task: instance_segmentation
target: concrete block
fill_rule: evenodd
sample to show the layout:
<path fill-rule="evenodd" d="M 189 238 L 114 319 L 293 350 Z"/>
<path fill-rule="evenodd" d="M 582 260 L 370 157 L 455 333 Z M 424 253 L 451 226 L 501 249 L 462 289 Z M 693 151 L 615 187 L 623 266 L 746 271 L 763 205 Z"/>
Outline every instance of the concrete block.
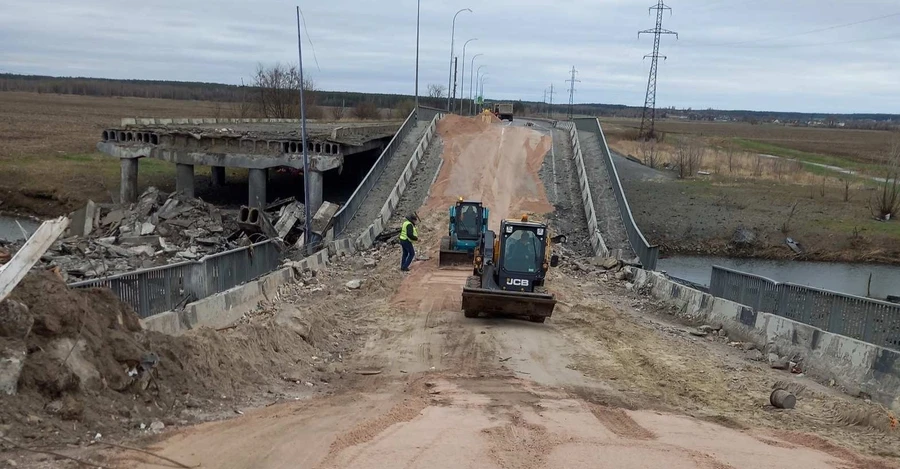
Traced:
<path fill-rule="evenodd" d="M 157 122 L 160 125 L 170 125 L 173 123 L 173 119 L 169 118 L 164 118 L 166 119 L 158 119 Z"/>
<path fill-rule="evenodd" d="M 122 118 L 121 121 L 121 125 L 123 126 L 136 125 L 136 119 L 134 118 Z"/>

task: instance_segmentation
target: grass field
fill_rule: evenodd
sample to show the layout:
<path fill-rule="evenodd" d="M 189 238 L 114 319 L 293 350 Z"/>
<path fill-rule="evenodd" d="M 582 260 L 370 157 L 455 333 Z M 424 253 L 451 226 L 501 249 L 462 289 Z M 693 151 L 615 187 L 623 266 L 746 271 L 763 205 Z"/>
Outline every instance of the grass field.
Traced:
<path fill-rule="evenodd" d="M 853 161 L 863 163 L 878 163 L 894 142 L 900 141 L 900 133 L 896 132 L 834 128 L 802 127 L 794 127 L 772 124 L 729 123 L 664 119 L 657 121 L 656 128 L 668 135 L 686 135 L 703 137 L 711 141 L 731 140 L 749 142 L 753 145 L 765 144 L 764 151 L 781 156 L 791 156 L 790 151 L 801 152 L 794 155 L 833 158 L 839 159 L 831 161 Z M 640 119 L 602 118 L 608 138 L 622 138 L 636 133 L 640 126 Z"/>
<path fill-rule="evenodd" d="M 852 156 L 857 145 L 871 149 L 872 154 L 883 154 L 891 149 L 896 133 L 837 129 L 814 129 L 742 124 L 662 121 L 658 127 L 667 132 L 663 140 L 654 146 L 656 166 L 664 177 L 651 180 L 634 179 L 624 184 L 638 223 L 652 242 L 661 244 L 666 252 L 778 258 L 795 257 L 783 242 L 788 235 L 802 242 L 807 249 L 806 258 L 810 260 L 900 262 L 900 221 L 883 222 L 874 220 L 870 206 L 879 184 L 865 175 L 884 176 L 881 167 L 868 158 Z M 648 145 L 633 140 L 639 121 L 601 119 L 611 150 L 649 163 Z M 664 169 L 679 164 L 678 153 L 692 147 L 696 153 L 695 171 L 678 180 L 676 171 Z M 758 235 L 758 243 L 751 249 L 735 250 L 730 241 L 739 225 L 750 229 Z M 843 174 L 815 164 L 837 166 L 859 172 L 854 175 Z M 833 148 L 835 153 L 819 153 L 819 148 Z"/>
<path fill-rule="evenodd" d="M 119 161 L 98 152 L 95 148 L 104 128 L 118 125 L 123 117 L 230 117 L 231 106 L 208 102 L 131 98 L 116 98 L 10 92 L 0 92 L 0 174 L 0 210 L 39 216 L 55 216 L 67 213 L 82 206 L 89 199 L 102 203 L 114 200 L 119 188 Z M 140 164 L 139 185 L 141 190 L 151 185 L 167 191 L 174 190 L 174 165 L 154 159 L 146 159 Z M 208 168 L 196 168 L 200 181 L 208 174 Z M 229 177 L 240 177 L 242 172 L 229 170 Z"/>

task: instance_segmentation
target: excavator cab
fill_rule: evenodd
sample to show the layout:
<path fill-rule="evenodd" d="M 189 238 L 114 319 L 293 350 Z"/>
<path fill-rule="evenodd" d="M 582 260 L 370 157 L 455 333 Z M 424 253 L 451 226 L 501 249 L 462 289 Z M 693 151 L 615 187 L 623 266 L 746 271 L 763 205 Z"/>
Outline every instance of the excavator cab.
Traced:
<path fill-rule="evenodd" d="M 476 317 L 481 313 L 526 317 L 533 322 L 542 322 L 552 315 L 556 300 L 554 296 L 546 291 L 544 284 L 549 268 L 558 266 L 558 256 L 551 254 L 551 243 L 560 238 L 550 236 L 547 224 L 529 221 L 524 215 L 521 220 L 502 220 L 499 233 L 486 230 L 476 251 L 473 274 L 468 280 L 462 295 L 462 306 L 466 317 Z"/>
<path fill-rule="evenodd" d="M 449 210 L 449 222 L 448 235 L 442 238 L 440 248 L 439 266 L 448 266 L 471 265 L 474 257 L 474 252 L 478 246 L 482 235 L 487 229 L 489 210 L 483 206 L 481 202 L 475 201 L 466 201 L 461 197 Z"/>

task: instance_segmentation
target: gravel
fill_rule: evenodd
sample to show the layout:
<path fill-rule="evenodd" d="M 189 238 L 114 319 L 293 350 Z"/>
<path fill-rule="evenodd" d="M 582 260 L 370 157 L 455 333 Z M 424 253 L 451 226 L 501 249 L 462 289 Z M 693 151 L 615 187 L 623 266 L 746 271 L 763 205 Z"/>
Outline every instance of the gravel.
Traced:
<path fill-rule="evenodd" d="M 404 216 L 419 209 L 425 202 L 428 196 L 431 184 L 440 166 L 443 143 L 440 135 L 436 134 L 408 184 L 404 193 L 390 221 L 391 225 L 399 225 Z"/>
<path fill-rule="evenodd" d="M 602 154 L 597 136 L 593 133 L 588 131 L 578 131 L 578 137 L 582 149 L 586 171 L 589 179 L 592 197 L 600 231 L 608 249 L 622 249 L 624 253 L 633 253 L 619 210 L 606 166 L 602 160 Z"/>
<path fill-rule="evenodd" d="M 589 240 L 587 222 L 582 203 L 576 168 L 573 158 L 573 150 L 568 137 L 568 132 L 558 129 L 552 129 L 553 145 L 553 151 L 546 156 L 539 173 L 546 190 L 548 199 L 554 206 L 555 212 L 549 216 L 555 233 L 567 235 L 567 248 L 579 256 L 591 256 L 592 252 Z"/>
<path fill-rule="evenodd" d="M 341 235 L 343 237 L 350 236 L 354 237 L 363 232 L 378 216 L 385 202 L 399 179 L 409 160 L 430 123 L 425 121 L 419 121 L 402 142 L 398 150 L 388 162 L 378 180 L 369 192 L 354 217 Z"/>

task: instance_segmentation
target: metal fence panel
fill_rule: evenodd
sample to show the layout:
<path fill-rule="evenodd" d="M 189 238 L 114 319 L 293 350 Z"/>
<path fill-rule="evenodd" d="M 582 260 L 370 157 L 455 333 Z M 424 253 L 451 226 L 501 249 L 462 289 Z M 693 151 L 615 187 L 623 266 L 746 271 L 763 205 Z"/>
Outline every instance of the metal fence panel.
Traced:
<path fill-rule="evenodd" d="M 419 110 L 414 109 L 409 115 L 361 182 L 347 201 L 335 215 L 334 228 L 335 237 L 342 234 L 375 184 L 390 160 L 404 139 L 416 124 Z"/>
<path fill-rule="evenodd" d="M 763 277 L 713 265 L 710 289 L 712 295 L 797 321 L 834 333 L 850 337 L 884 347 L 900 350 L 900 305 L 833 291 L 788 283 L 782 283 Z"/>
<path fill-rule="evenodd" d="M 659 253 L 658 246 L 649 244 L 636 223 L 629 205 L 617 170 L 608 147 L 607 141 L 597 118 L 573 118 L 575 126 L 578 130 L 589 131 L 597 134 L 598 140 L 601 144 L 601 156 L 610 176 L 610 182 L 613 188 L 619 210 L 630 244 L 641 262 L 644 269 L 655 271 Z"/>
<path fill-rule="evenodd" d="M 109 288 L 124 302 L 130 305 L 142 319 L 167 311 L 176 309 L 188 303 L 229 289 L 273 271 L 279 266 L 281 255 L 274 241 L 266 241 L 249 246 L 215 254 L 194 262 L 184 262 L 126 273 L 99 279 L 90 280 L 69 284 L 73 288 Z"/>

